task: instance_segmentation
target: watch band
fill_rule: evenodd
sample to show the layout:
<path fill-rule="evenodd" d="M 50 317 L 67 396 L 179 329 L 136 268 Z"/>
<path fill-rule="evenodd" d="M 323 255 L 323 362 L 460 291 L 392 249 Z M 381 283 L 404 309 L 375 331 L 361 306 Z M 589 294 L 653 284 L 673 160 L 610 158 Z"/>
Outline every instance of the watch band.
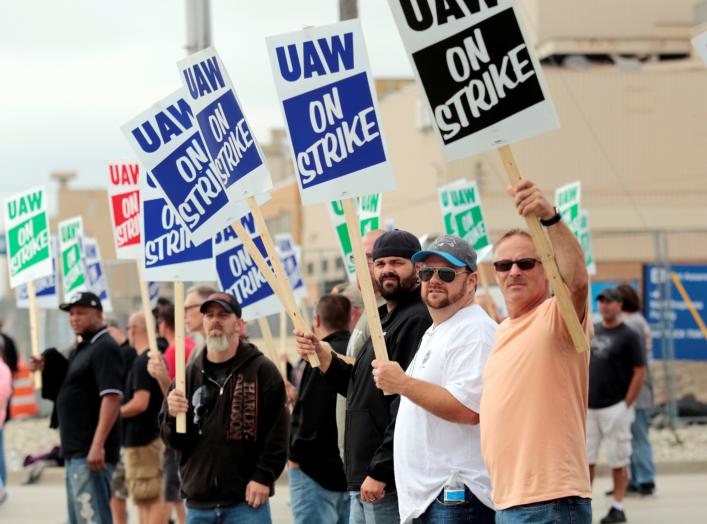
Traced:
<path fill-rule="evenodd" d="M 555 215 L 546 220 L 540 219 L 540 222 L 542 226 L 547 227 L 551 226 L 559 222 L 562 218 L 562 217 L 557 208 L 555 206 L 554 211 L 555 209 Z"/>

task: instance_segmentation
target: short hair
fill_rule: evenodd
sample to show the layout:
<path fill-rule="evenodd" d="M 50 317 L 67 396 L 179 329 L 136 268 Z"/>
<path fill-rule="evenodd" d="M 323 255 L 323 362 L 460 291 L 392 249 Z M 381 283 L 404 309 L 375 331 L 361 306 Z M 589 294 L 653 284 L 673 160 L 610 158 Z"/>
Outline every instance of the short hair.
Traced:
<path fill-rule="evenodd" d="M 495 249 L 497 249 L 500 244 L 507 239 L 514 236 L 521 236 L 526 238 L 532 241 L 532 237 L 528 231 L 519 228 L 515 228 L 505 232 L 495 243 Z"/>
<path fill-rule="evenodd" d="M 619 292 L 622 298 L 622 311 L 630 313 L 640 311 L 641 307 L 641 301 L 639 296 L 635 289 L 630 285 L 626 283 L 620 285 L 616 288 Z"/>
<path fill-rule="evenodd" d="M 212 286 L 208 285 L 201 285 L 196 285 L 191 287 L 187 289 L 186 294 L 195 293 L 204 301 L 211 295 L 220 291 Z"/>
<path fill-rule="evenodd" d="M 329 330 L 333 330 L 337 331 L 349 329 L 351 318 L 351 302 L 347 297 L 341 294 L 325 294 L 319 300 L 316 307 L 316 312 L 319 316 L 324 327 Z"/>
<path fill-rule="evenodd" d="M 158 322 L 165 322 L 171 330 L 175 330 L 175 308 L 173 304 L 167 304 L 161 308 L 159 313 Z"/>

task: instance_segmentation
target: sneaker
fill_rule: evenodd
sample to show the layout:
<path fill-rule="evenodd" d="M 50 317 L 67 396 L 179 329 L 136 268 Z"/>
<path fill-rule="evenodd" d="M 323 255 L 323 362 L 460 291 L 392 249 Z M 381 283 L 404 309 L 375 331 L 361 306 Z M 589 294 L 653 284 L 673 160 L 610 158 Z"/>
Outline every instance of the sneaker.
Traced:
<path fill-rule="evenodd" d="M 627 522 L 624 511 L 618 509 L 612 506 L 608 513 L 599 523 L 603 524 L 622 523 Z"/>
<path fill-rule="evenodd" d="M 638 489 L 638 493 L 643 496 L 649 496 L 654 494 L 655 489 L 655 485 L 652 483 L 643 483 L 639 485 Z"/>

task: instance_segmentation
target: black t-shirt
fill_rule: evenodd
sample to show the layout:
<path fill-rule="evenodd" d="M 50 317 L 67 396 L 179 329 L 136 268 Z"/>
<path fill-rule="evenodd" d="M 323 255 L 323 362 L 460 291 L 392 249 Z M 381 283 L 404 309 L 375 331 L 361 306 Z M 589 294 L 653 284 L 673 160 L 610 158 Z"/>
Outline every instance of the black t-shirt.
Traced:
<path fill-rule="evenodd" d="M 145 411 L 133 417 L 123 418 L 123 446 L 130 447 L 145 446 L 159 436 L 159 424 L 158 417 L 163 401 L 163 395 L 158 382 L 148 373 L 147 368 L 149 358 L 148 351 L 144 352 L 136 357 L 126 379 L 124 404 L 131 400 L 137 390 L 147 390 L 150 394 L 148 406 Z"/>
<path fill-rule="evenodd" d="M 598 322 L 595 326 L 595 333 L 591 343 L 591 355 L 589 367 L 589 408 L 596 409 L 607 407 L 616 404 L 624 399 L 633 376 L 634 367 L 646 366 L 640 336 L 633 330 L 623 323 L 613 328 L 605 328 Z"/>
<path fill-rule="evenodd" d="M 137 356 L 136 350 L 126 341 L 119 346 L 123 360 L 123 384 L 127 378 L 127 377 L 131 370 L 134 362 Z"/>
<path fill-rule="evenodd" d="M 67 374 L 59 390 L 55 403 L 59 426 L 62 452 L 65 458 L 79 458 L 87 456 L 98 424 L 100 407 L 103 394 L 123 394 L 123 385 L 121 381 L 123 361 L 118 345 L 108 333 L 105 327 L 94 334 L 86 334 L 80 344 L 74 349 L 69 357 Z M 119 424 L 115 424 L 105 442 L 105 462 L 116 464 L 119 458 L 120 432 Z"/>

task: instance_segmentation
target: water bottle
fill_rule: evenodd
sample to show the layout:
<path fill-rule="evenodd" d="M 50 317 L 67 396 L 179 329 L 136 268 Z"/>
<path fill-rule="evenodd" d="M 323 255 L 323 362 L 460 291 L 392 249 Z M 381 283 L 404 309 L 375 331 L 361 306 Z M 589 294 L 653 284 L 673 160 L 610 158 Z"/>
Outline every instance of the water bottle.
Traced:
<path fill-rule="evenodd" d="M 460 478 L 458 470 L 453 470 L 444 487 L 444 505 L 451 506 L 463 504 L 465 501 L 465 486 Z"/>

